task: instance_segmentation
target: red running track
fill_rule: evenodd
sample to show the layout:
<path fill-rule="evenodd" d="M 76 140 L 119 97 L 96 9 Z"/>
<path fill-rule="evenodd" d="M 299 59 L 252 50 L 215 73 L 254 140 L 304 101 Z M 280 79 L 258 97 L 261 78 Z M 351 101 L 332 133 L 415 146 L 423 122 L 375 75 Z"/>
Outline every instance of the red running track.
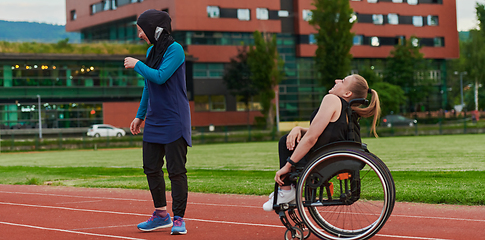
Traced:
<path fill-rule="evenodd" d="M 149 191 L 116 189 L 93 189 L 64 187 L 42 186 L 0 185 L 0 239 L 67 239 L 71 240 L 84 239 L 163 239 L 167 238 L 191 240 L 218 239 L 270 239 L 283 240 L 285 230 L 275 212 L 264 212 L 261 207 L 268 197 L 254 196 L 189 193 L 189 202 L 185 218 L 188 235 L 171 236 L 169 228 L 150 232 L 141 232 L 135 227 L 138 223 L 147 220 L 153 211 L 153 207 Z M 396 203 L 393 213 L 384 227 L 373 239 L 462 240 L 467 239 L 485 239 L 485 206 L 429 205 L 431 204 Z M 313 235 L 308 239 L 319 239 Z"/>

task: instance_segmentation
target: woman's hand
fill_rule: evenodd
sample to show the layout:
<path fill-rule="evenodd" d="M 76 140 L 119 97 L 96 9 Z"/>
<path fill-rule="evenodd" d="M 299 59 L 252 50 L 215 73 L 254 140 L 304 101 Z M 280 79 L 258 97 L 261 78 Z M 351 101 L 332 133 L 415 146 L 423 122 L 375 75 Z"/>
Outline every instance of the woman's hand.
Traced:
<path fill-rule="evenodd" d="M 294 127 L 287 136 L 286 142 L 287 148 L 290 151 L 295 149 L 296 143 L 299 143 L 302 135 L 301 131 L 301 127 Z"/>
<path fill-rule="evenodd" d="M 139 60 L 131 57 L 126 57 L 124 60 L 124 65 L 126 69 L 130 68 L 134 68 L 136 64 Z"/>
<path fill-rule="evenodd" d="M 283 176 L 286 174 L 290 172 L 291 170 L 291 165 L 287 164 L 286 165 L 276 172 L 275 176 L 275 180 L 280 186 L 283 185 L 283 179 L 287 176 Z"/>
<path fill-rule="evenodd" d="M 133 135 L 135 135 L 139 133 L 140 133 L 140 127 L 142 123 L 142 120 L 138 118 L 136 118 L 131 122 L 130 126 L 130 130 Z"/>

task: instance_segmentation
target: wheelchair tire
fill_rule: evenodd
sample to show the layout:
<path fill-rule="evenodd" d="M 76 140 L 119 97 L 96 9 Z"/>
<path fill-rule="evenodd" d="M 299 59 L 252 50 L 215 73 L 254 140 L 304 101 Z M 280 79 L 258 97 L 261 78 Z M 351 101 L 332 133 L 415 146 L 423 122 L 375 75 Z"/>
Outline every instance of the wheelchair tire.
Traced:
<path fill-rule="evenodd" d="M 298 182 L 296 196 L 298 211 L 305 224 L 315 235 L 323 239 L 368 239 L 377 233 L 383 226 L 392 213 L 395 200 L 395 188 L 391 173 L 383 162 L 376 156 L 363 149 L 352 146 L 348 148 L 334 148 L 329 151 L 314 155 L 315 156 L 302 173 Z"/>
<path fill-rule="evenodd" d="M 301 229 L 297 227 L 293 227 L 292 230 L 295 231 L 295 234 L 293 235 L 291 230 L 287 229 L 285 233 L 285 240 L 303 240 L 304 238 L 303 233 Z"/>

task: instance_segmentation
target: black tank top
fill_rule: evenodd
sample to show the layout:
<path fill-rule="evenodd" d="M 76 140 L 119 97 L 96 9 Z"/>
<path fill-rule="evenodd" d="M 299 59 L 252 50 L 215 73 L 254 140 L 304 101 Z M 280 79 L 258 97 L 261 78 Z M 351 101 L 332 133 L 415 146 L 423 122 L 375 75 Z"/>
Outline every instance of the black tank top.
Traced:
<path fill-rule="evenodd" d="M 342 105 L 341 112 L 339 118 L 334 122 L 330 122 L 319 137 L 312 149 L 316 149 L 317 148 L 333 142 L 339 141 L 343 141 L 348 140 L 348 129 L 349 127 L 347 121 L 347 110 L 349 103 L 343 99 L 344 98 L 339 97 L 341 101 Z M 360 127 L 358 121 L 359 116 L 355 112 L 352 116 L 352 121 L 354 125 L 354 132 L 359 136 L 355 136 L 355 141 L 361 142 L 360 135 Z M 310 125 L 313 120 L 319 109 L 318 107 L 312 114 L 310 120 Z"/>

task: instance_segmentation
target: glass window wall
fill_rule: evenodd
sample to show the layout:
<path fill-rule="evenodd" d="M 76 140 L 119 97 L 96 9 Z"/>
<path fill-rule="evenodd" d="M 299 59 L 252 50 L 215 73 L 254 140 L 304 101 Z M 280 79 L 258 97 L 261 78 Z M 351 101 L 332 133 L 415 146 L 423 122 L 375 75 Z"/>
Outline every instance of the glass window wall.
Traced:
<path fill-rule="evenodd" d="M 59 128 L 82 127 L 88 127 L 93 124 L 99 124 L 103 123 L 103 114 L 102 103 L 72 103 L 60 102 L 54 103 L 41 102 L 41 120 L 43 128 Z M 0 105 L 0 129 L 30 129 L 39 127 L 39 110 L 37 101 L 30 103 L 5 104 Z"/>

